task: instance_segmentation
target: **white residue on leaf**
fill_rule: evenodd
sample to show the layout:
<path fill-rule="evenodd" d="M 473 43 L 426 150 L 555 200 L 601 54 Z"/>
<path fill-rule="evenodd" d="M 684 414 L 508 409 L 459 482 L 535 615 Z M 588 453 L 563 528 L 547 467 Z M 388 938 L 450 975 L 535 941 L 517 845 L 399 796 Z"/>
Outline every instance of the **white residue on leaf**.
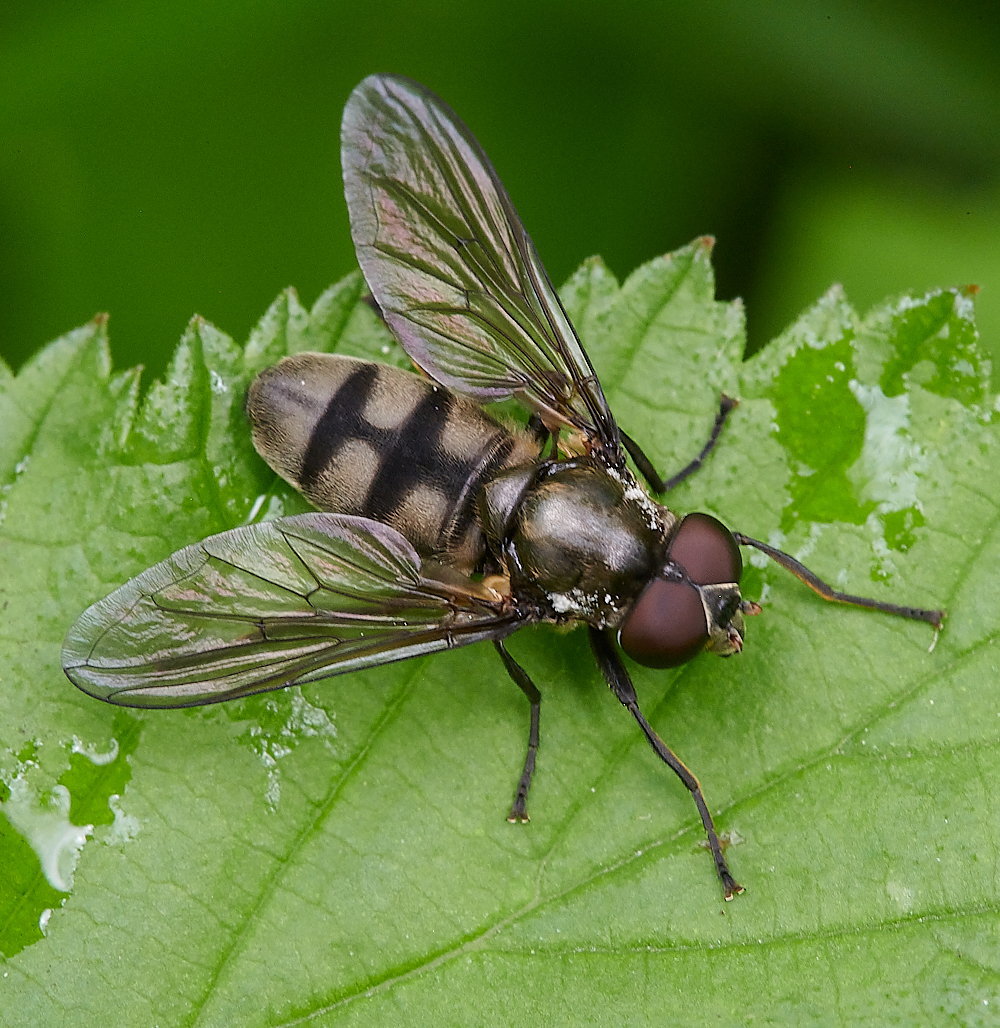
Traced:
<path fill-rule="evenodd" d="M 84 744 L 75 734 L 72 738 L 72 752 L 83 755 L 95 765 L 102 766 L 112 763 L 117 759 L 119 752 L 119 746 L 116 739 L 112 738 L 107 752 L 98 752 L 95 744 Z"/>
<path fill-rule="evenodd" d="M 10 798 L 2 804 L 3 811 L 12 825 L 27 841 L 37 856 L 44 876 L 52 887 L 63 892 L 70 892 L 73 882 L 73 876 L 81 850 L 88 836 L 93 835 L 93 825 L 77 826 L 70 823 L 69 816 L 71 797 L 68 789 L 62 785 L 54 785 L 46 801 L 41 801 L 22 776 L 18 775 L 7 783 L 10 791 Z"/>
<path fill-rule="evenodd" d="M 248 524 L 273 520 L 282 516 L 284 509 L 283 501 L 277 495 L 259 494 L 255 499 L 243 523 Z M 266 501 L 267 507 L 262 515 L 261 511 Z"/>
<path fill-rule="evenodd" d="M 12 489 L 15 483 L 11 482 L 4 485 L 0 486 L 0 524 L 2 524 L 5 518 L 7 509 L 7 502 L 6 498 Z M 15 476 L 15 481 L 27 468 L 30 461 L 30 454 L 26 454 L 20 461 L 16 463 L 14 470 Z"/>
<path fill-rule="evenodd" d="M 912 889 L 908 888 L 897 882 L 889 881 L 886 885 L 887 892 L 901 913 L 905 913 L 911 910 L 913 905 L 914 893 Z"/>
<path fill-rule="evenodd" d="M 904 312 L 908 310 L 926 306 L 930 297 L 938 295 L 937 291 L 921 296 L 915 296 L 907 295 L 900 298 L 896 305 L 896 309 L 900 312 Z"/>
<path fill-rule="evenodd" d="M 273 520 L 282 516 L 284 512 L 284 501 L 278 495 L 272 495 L 269 499 L 265 513 L 260 520 L 265 521 Z"/>
<path fill-rule="evenodd" d="M 761 551 L 756 549 L 751 549 L 747 557 L 748 562 L 753 566 L 761 570 L 768 568 L 771 562 L 769 557 Z M 766 541 L 770 546 L 776 549 L 783 549 L 785 542 L 785 535 L 779 530 L 773 530 Z"/>
<path fill-rule="evenodd" d="M 262 508 L 267 497 L 267 494 L 259 494 L 255 499 L 249 512 L 244 520 L 244 524 L 250 524 L 254 521 Z"/>
<path fill-rule="evenodd" d="M 281 792 L 280 777 L 276 768 L 268 769 L 268 783 L 265 793 L 265 801 L 270 811 L 275 812 L 280 801 Z"/>
<path fill-rule="evenodd" d="M 121 806 L 121 797 L 117 794 L 112 794 L 108 799 L 109 806 L 114 815 L 114 821 L 103 838 L 104 843 L 111 845 L 123 844 L 136 838 L 140 829 L 140 822 L 135 816 L 125 813 Z"/>
<path fill-rule="evenodd" d="M 286 690 L 280 698 L 269 698 L 266 704 L 268 710 L 280 717 L 281 706 L 290 701 L 290 710 L 278 727 L 255 725 L 249 730 L 251 744 L 267 771 L 267 787 L 265 791 L 265 801 L 272 813 L 280 802 L 281 788 L 279 761 L 289 756 L 304 738 L 319 738 L 332 753 L 337 735 L 335 724 L 325 710 L 309 703 L 302 694 L 298 686 Z"/>
<path fill-rule="evenodd" d="M 810 525 L 809 538 L 801 545 L 794 555 L 795 559 L 801 562 L 805 562 L 814 551 L 818 542 L 823 533 L 824 525 L 813 521 Z M 770 544 L 776 548 L 780 548 L 779 544 L 773 543 Z"/>
<path fill-rule="evenodd" d="M 957 316 L 969 322 L 974 322 L 975 304 L 971 296 L 966 295 L 959 291 L 954 292 L 954 309 Z"/>
<path fill-rule="evenodd" d="M 222 394 L 228 392 L 228 386 L 216 370 L 210 370 L 210 387 L 212 392 L 216 394 Z"/>
<path fill-rule="evenodd" d="M 295 688 L 291 693 L 292 712 L 281 733 L 286 736 L 318 737 L 322 739 L 331 750 L 333 741 L 337 736 L 336 727 L 326 711 L 309 703 L 302 695 L 300 689 Z"/>
<path fill-rule="evenodd" d="M 890 549 L 885 538 L 884 526 L 876 514 L 871 514 L 866 520 L 866 526 L 871 534 L 872 538 L 871 546 L 874 553 L 878 559 L 881 570 L 887 574 L 894 574 L 897 570 L 895 563 L 892 559 Z"/>
<path fill-rule="evenodd" d="M 860 457 L 848 471 L 848 476 L 857 489 L 859 500 L 876 503 L 881 514 L 921 507 L 917 492 L 920 474 L 926 469 L 928 461 L 923 449 L 912 440 L 909 432 L 910 416 L 909 396 L 905 391 L 894 397 L 886 397 L 878 385 L 869 387 L 853 380 L 849 384 L 853 394 L 866 412 L 863 448 Z"/>

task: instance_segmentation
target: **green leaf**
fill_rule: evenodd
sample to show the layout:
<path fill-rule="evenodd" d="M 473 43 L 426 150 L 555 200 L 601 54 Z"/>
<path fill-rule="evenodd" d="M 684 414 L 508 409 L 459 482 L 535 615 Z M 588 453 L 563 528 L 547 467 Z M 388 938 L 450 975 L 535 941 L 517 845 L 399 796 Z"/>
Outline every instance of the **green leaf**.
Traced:
<path fill-rule="evenodd" d="M 102 322 L 77 330 L 44 351 L 15 378 L 0 375 L 2 509 L 0 607 L 0 949 L 5 955 L 0 997 L 5 1024 L 313 1025 L 879 1023 L 986 1022 L 1000 1006 L 997 881 L 1000 696 L 996 687 L 997 433 L 968 297 L 950 290 L 893 301 L 861 318 L 833 291 L 746 365 L 741 306 L 715 302 L 707 240 L 638 269 L 621 287 L 598 260 L 587 261 L 562 292 L 622 425 L 667 473 L 687 462 L 708 434 L 722 390 L 742 397 L 711 460 L 669 497 L 674 510 L 709 510 L 734 528 L 789 549 L 839 589 L 949 611 L 935 650 L 929 626 L 825 603 L 784 571 L 750 555 L 743 588 L 766 606 L 749 624 L 745 653 L 725 662 L 705 654 L 675 673 L 633 669 L 641 704 L 656 728 L 700 778 L 746 894 L 724 905 L 693 804 L 601 682 L 582 634 L 527 628 L 508 644 L 543 690 L 541 749 L 526 827 L 504 821 L 527 742 L 528 705 L 485 645 L 212 708 L 124 713 L 75 691 L 59 670 L 61 638 L 82 608 L 177 548 L 246 520 L 306 509 L 253 453 L 241 396 L 254 372 L 287 352 L 315 348 L 404 361 L 350 276 L 306 312 L 290 290 L 276 300 L 243 349 L 200 319 L 190 323 L 166 378 L 141 397 L 137 374 L 111 374 Z"/>

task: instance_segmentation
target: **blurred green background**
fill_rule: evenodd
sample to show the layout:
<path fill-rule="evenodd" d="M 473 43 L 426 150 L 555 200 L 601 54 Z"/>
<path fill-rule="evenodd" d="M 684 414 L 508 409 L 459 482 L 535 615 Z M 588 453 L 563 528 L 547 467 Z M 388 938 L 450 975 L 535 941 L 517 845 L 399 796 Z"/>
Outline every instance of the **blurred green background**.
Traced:
<path fill-rule="evenodd" d="M 6 0 L 0 11 L 0 354 L 16 369 L 42 344 L 102 310 L 110 311 L 115 365 L 142 363 L 159 374 L 188 318 L 197 311 L 241 341 L 283 285 L 294 284 L 306 304 L 354 265 L 339 173 L 339 112 L 352 86 L 372 70 L 397 71 L 426 82 L 456 108 L 483 141 L 557 284 L 589 254 L 600 252 L 618 276 L 701 233 L 715 234 L 719 295 L 747 300 L 751 348 L 761 345 L 836 280 L 860 309 L 901 289 L 978 283 L 980 324 L 987 347 L 1000 353 L 1000 7 L 982 2 L 698 2 L 505 4 L 204 0 Z"/>

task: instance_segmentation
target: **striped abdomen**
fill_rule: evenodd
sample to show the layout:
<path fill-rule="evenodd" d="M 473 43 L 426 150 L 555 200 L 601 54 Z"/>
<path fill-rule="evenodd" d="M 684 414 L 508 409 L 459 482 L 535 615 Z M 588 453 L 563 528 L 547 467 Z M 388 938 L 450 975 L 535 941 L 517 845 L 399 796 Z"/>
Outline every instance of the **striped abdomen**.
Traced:
<path fill-rule="evenodd" d="M 247 404 L 255 447 L 272 468 L 322 510 L 370 517 L 399 530 L 421 553 L 437 555 L 460 567 L 472 568 L 482 557 L 486 546 L 477 514 L 476 498 L 483 484 L 502 469 L 538 459 L 538 446 L 528 433 L 509 430 L 487 415 L 482 408 L 413 373 L 341 355 L 303 353 L 285 358 L 259 375 L 250 387 Z"/>

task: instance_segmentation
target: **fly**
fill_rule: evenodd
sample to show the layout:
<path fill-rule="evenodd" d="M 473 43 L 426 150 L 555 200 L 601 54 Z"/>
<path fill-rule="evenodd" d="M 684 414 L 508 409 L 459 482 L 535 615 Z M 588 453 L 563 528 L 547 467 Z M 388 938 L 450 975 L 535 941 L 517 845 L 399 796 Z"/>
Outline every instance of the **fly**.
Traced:
<path fill-rule="evenodd" d="M 695 800 L 727 901 L 743 889 L 731 875 L 698 781 L 645 721 L 620 651 L 654 669 L 678 666 L 705 649 L 726 657 L 743 649 L 744 618 L 761 610 L 740 596 L 741 546 L 756 547 L 826 598 L 940 625 L 944 614 L 838 593 L 787 554 L 727 528 L 706 513 L 678 516 L 651 498 L 626 465 L 626 453 L 655 492 L 662 494 L 696 470 L 712 450 L 734 401 L 724 396 L 711 436 L 699 456 L 673 478 L 662 481 L 639 446 L 617 426 L 591 363 L 493 166 L 465 123 L 430 90 L 404 77 L 375 74 L 355 88 L 343 113 L 342 162 L 352 236 L 368 286 L 389 328 L 424 375 L 344 356 L 300 353 L 262 372 L 250 386 L 246 406 L 257 451 L 321 511 L 240 527 L 179 550 L 86 610 L 67 635 L 62 654 L 64 672 L 86 693 L 116 705 L 162 708 L 218 702 L 487 640 L 531 705 L 527 754 L 508 818 L 524 822 L 539 741 L 541 692 L 504 646 L 505 638 L 528 623 L 585 624 L 599 669 L 613 692 L 634 718 L 659 758 L 676 773 Z M 527 430 L 503 425 L 481 406 L 513 396 L 532 413 Z"/>

